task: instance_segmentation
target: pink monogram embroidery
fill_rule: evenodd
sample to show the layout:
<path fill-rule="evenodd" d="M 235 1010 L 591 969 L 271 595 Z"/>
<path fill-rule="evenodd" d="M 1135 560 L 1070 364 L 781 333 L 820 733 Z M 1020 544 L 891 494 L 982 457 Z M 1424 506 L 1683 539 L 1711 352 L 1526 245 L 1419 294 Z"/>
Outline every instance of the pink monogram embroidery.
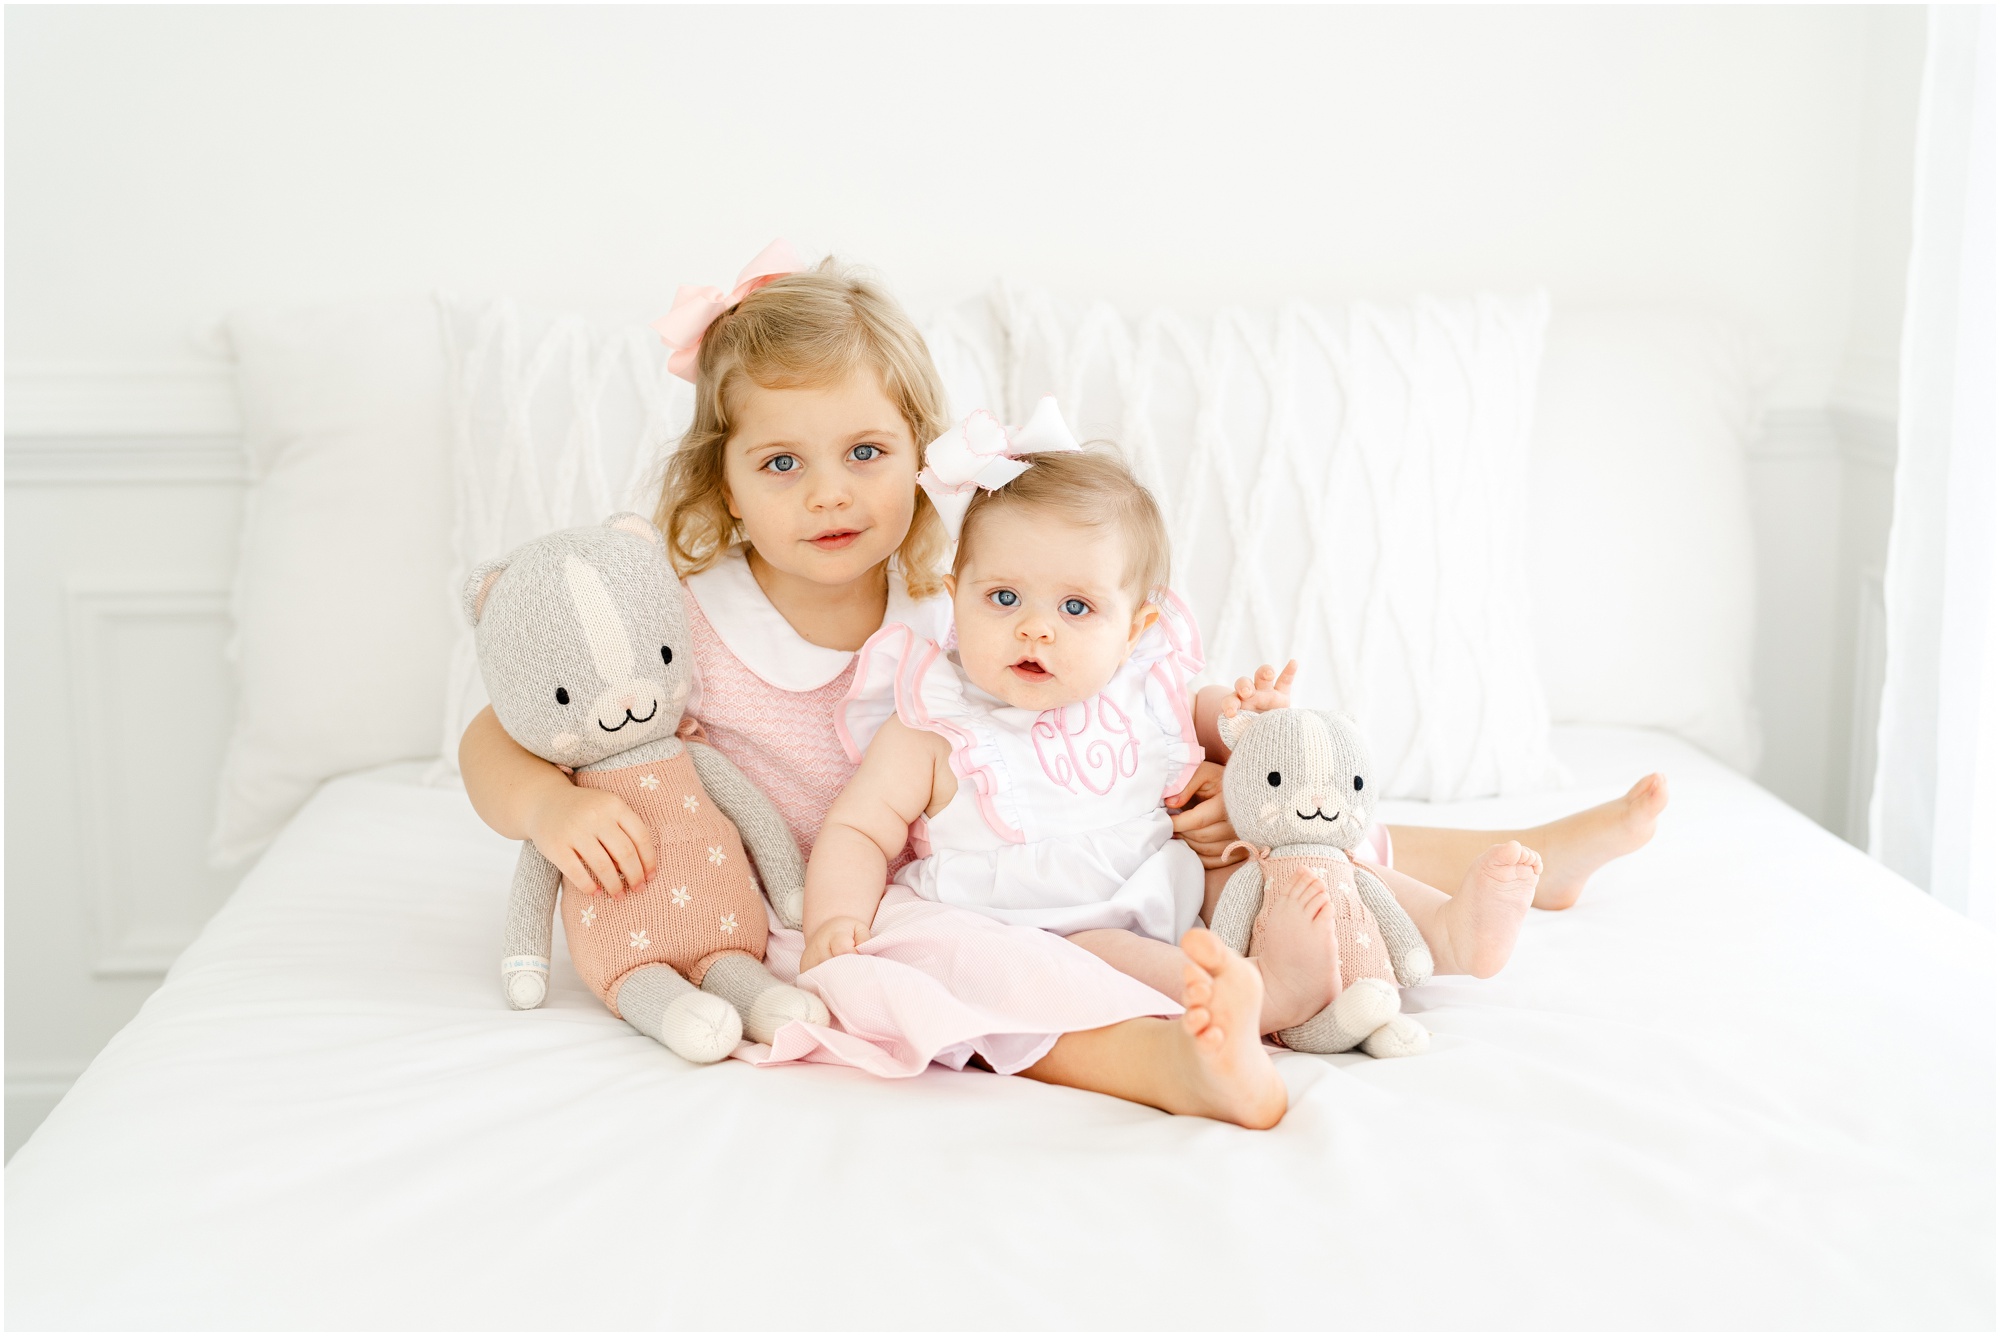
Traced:
<path fill-rule="evenodd" d="M 1107 696 L 1101 695 L 1091 701 L 1042 712 L 1031 728 L 1037 758 L 1048 778 L 1073 794 L 1079 781 L 1090 793 L 1101 796 L 1109 792 L 1118 779 L 1136 774 L 1139 760 L 1139 744 L 1129 719 Z M 1061 753 L 1043 745 L 1061 738 Z M 1076 728 L 1070 726 L 1072 709 L 1081 712 Z"/>

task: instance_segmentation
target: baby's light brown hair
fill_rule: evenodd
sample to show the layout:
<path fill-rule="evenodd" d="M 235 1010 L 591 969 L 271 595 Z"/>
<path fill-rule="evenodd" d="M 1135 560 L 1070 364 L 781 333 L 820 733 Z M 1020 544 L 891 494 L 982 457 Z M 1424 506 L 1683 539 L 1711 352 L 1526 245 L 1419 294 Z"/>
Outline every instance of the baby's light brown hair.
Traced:
<path fill-rule="evenodd" d="M 1171 546 L 1164 518 L 1153 495 L 1134 475 L 1110 442 L 1092 442 L 1085 451 L 1036 453 L 1029 469 L 999 489 L 977 492 L 967 509 L 952 570 L 955 579 L 960 575 L 984 517 L 1005 509 L 1028 509 L 1058 517 L 1066 522 L 1093 529 L 1115 529 L 1126 542 L 1126 567 L 1120 583 L 1132 596 L 1135 608 L 1166 587 L 1171 576 Z"/>
<path fill-rule="evenodd" d="M 827 385 L 866 365 L 880 377 L 883 391 L 901 413 L 919 451 L 950 426 L 944 387 L 919 330 L 896 301 L 875 284 L 829 257 L 813 270 L 780 278 L 757 290 L 708 326 L 698 350 L 695 416 L 680 445 L 669 458 L 655 519 L 677 571 L 684 576 L 709 568 L 740 535 L 740 525 L 730 513 L 724 460 L 731 429 L 731 397 L 745 381 L 769 389 Z M 919 489 L 911 526 L 898 551 L 907 588 L 914 598 L 936 593 L 946 537 L 934 507 Z"/>

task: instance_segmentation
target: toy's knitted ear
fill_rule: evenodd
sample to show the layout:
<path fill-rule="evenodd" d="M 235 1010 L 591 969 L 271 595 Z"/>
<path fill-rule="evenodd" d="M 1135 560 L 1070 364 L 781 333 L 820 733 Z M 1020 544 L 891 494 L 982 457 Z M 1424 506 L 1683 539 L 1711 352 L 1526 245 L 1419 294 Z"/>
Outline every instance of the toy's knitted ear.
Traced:
<path fill-rule="evenodd" d="M 1258 712 L 1246 709 L 1240 709 L 1233 715 L 1219 715 L 1217 721 L 1218 733 L 1224 744 L 1234 750 L 1250 723 L 1258 716 Z"/>
<path fill-rule="evenodd" d="M 477 627 L 486 601 L 495 585 L 508 566 L 508 559 L 503 557 L 487 561 L 474 569 L 461 589 L 461 609 L 469 625 Z"/>
<path fill-rule="evenodd" d="M 651 521 L 634 512 L 621 512 L 606 518 L 605 527 L 644 539 L 655 547 L 664 548 L 664 539 L 660 531 Z"/>

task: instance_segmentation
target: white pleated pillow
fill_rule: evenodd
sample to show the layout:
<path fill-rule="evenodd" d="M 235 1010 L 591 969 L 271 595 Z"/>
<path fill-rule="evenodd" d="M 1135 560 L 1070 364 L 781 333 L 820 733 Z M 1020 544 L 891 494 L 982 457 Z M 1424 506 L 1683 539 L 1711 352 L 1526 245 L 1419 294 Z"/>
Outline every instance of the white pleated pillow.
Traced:
<path fill-rule="evenodd" d="M 1226 681 L 1263 663 L 1299 659 L 1298 702 L 1348 711 L 1370 734 L 1391 797 L 1446 801 L 1543 788 L 1561 776 L 1548 747 L 1549 718 L 1531 638 L 1526 564 L 1530 425 L 1548 306 L 1543 295 L 1323 308 L 1294 303 L 1271 315 L 1229 310 L 1204 318 L 1164 311 L 1133 321 L 1107 306 L 1067 304 L 1043 292 L 1003 286 L 993 300 L 1006 339 L 1008 420 L 1019 421 L 1040 395 L 1053 391 L 1079 437 L 1115 440 L 1165 508 L 1175 546 L 1175 581 L 1204 628 L 1211 677 Z"/>
<path fill-rule="evenodd" d="M 447 361 L 456 516 L 454 535 L 455 575 L 460 581 L 479 563 L 551 530 L 594 522 L 619 509 L 652 515 L 657 508 L 665 461 L 693 418 L 694 388 L 667 371 L 667 350 L 644 324 L 607 324 L 577 315 L 538 311 L 507 300 L 472 303 L 441 297 Z M 977 300 L 925 323 L 926 337 L 954 405 L 966 412 L 993 402 L 999 379 L 999 342 L 988 303 Z M 453 640 L 439 743 L 445 770 L 455 769 L 458 743 L 466 726 L 487 702 L 470 629 L 460 626 Z"/>

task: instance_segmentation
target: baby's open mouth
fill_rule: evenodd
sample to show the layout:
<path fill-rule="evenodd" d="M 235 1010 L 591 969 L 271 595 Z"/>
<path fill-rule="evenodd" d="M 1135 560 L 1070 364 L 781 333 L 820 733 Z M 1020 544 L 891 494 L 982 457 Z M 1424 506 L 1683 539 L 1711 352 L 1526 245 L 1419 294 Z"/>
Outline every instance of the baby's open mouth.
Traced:
<path fill-rule="evenodd" d="M 1052 679 L 1054 675 L 1033 658 L 1024 658 L 1009 666 L 1009 671 L 1022 680 L 1035 683 L 1045 682 Z"/>
<path fill-rule="evenodd" d="M 823 550 L 838 550 L 847 546 L 860 535 L 861 531 L 852 529 L 833 529 L 813 536 L 808 541 L 815 546 Z"/>

